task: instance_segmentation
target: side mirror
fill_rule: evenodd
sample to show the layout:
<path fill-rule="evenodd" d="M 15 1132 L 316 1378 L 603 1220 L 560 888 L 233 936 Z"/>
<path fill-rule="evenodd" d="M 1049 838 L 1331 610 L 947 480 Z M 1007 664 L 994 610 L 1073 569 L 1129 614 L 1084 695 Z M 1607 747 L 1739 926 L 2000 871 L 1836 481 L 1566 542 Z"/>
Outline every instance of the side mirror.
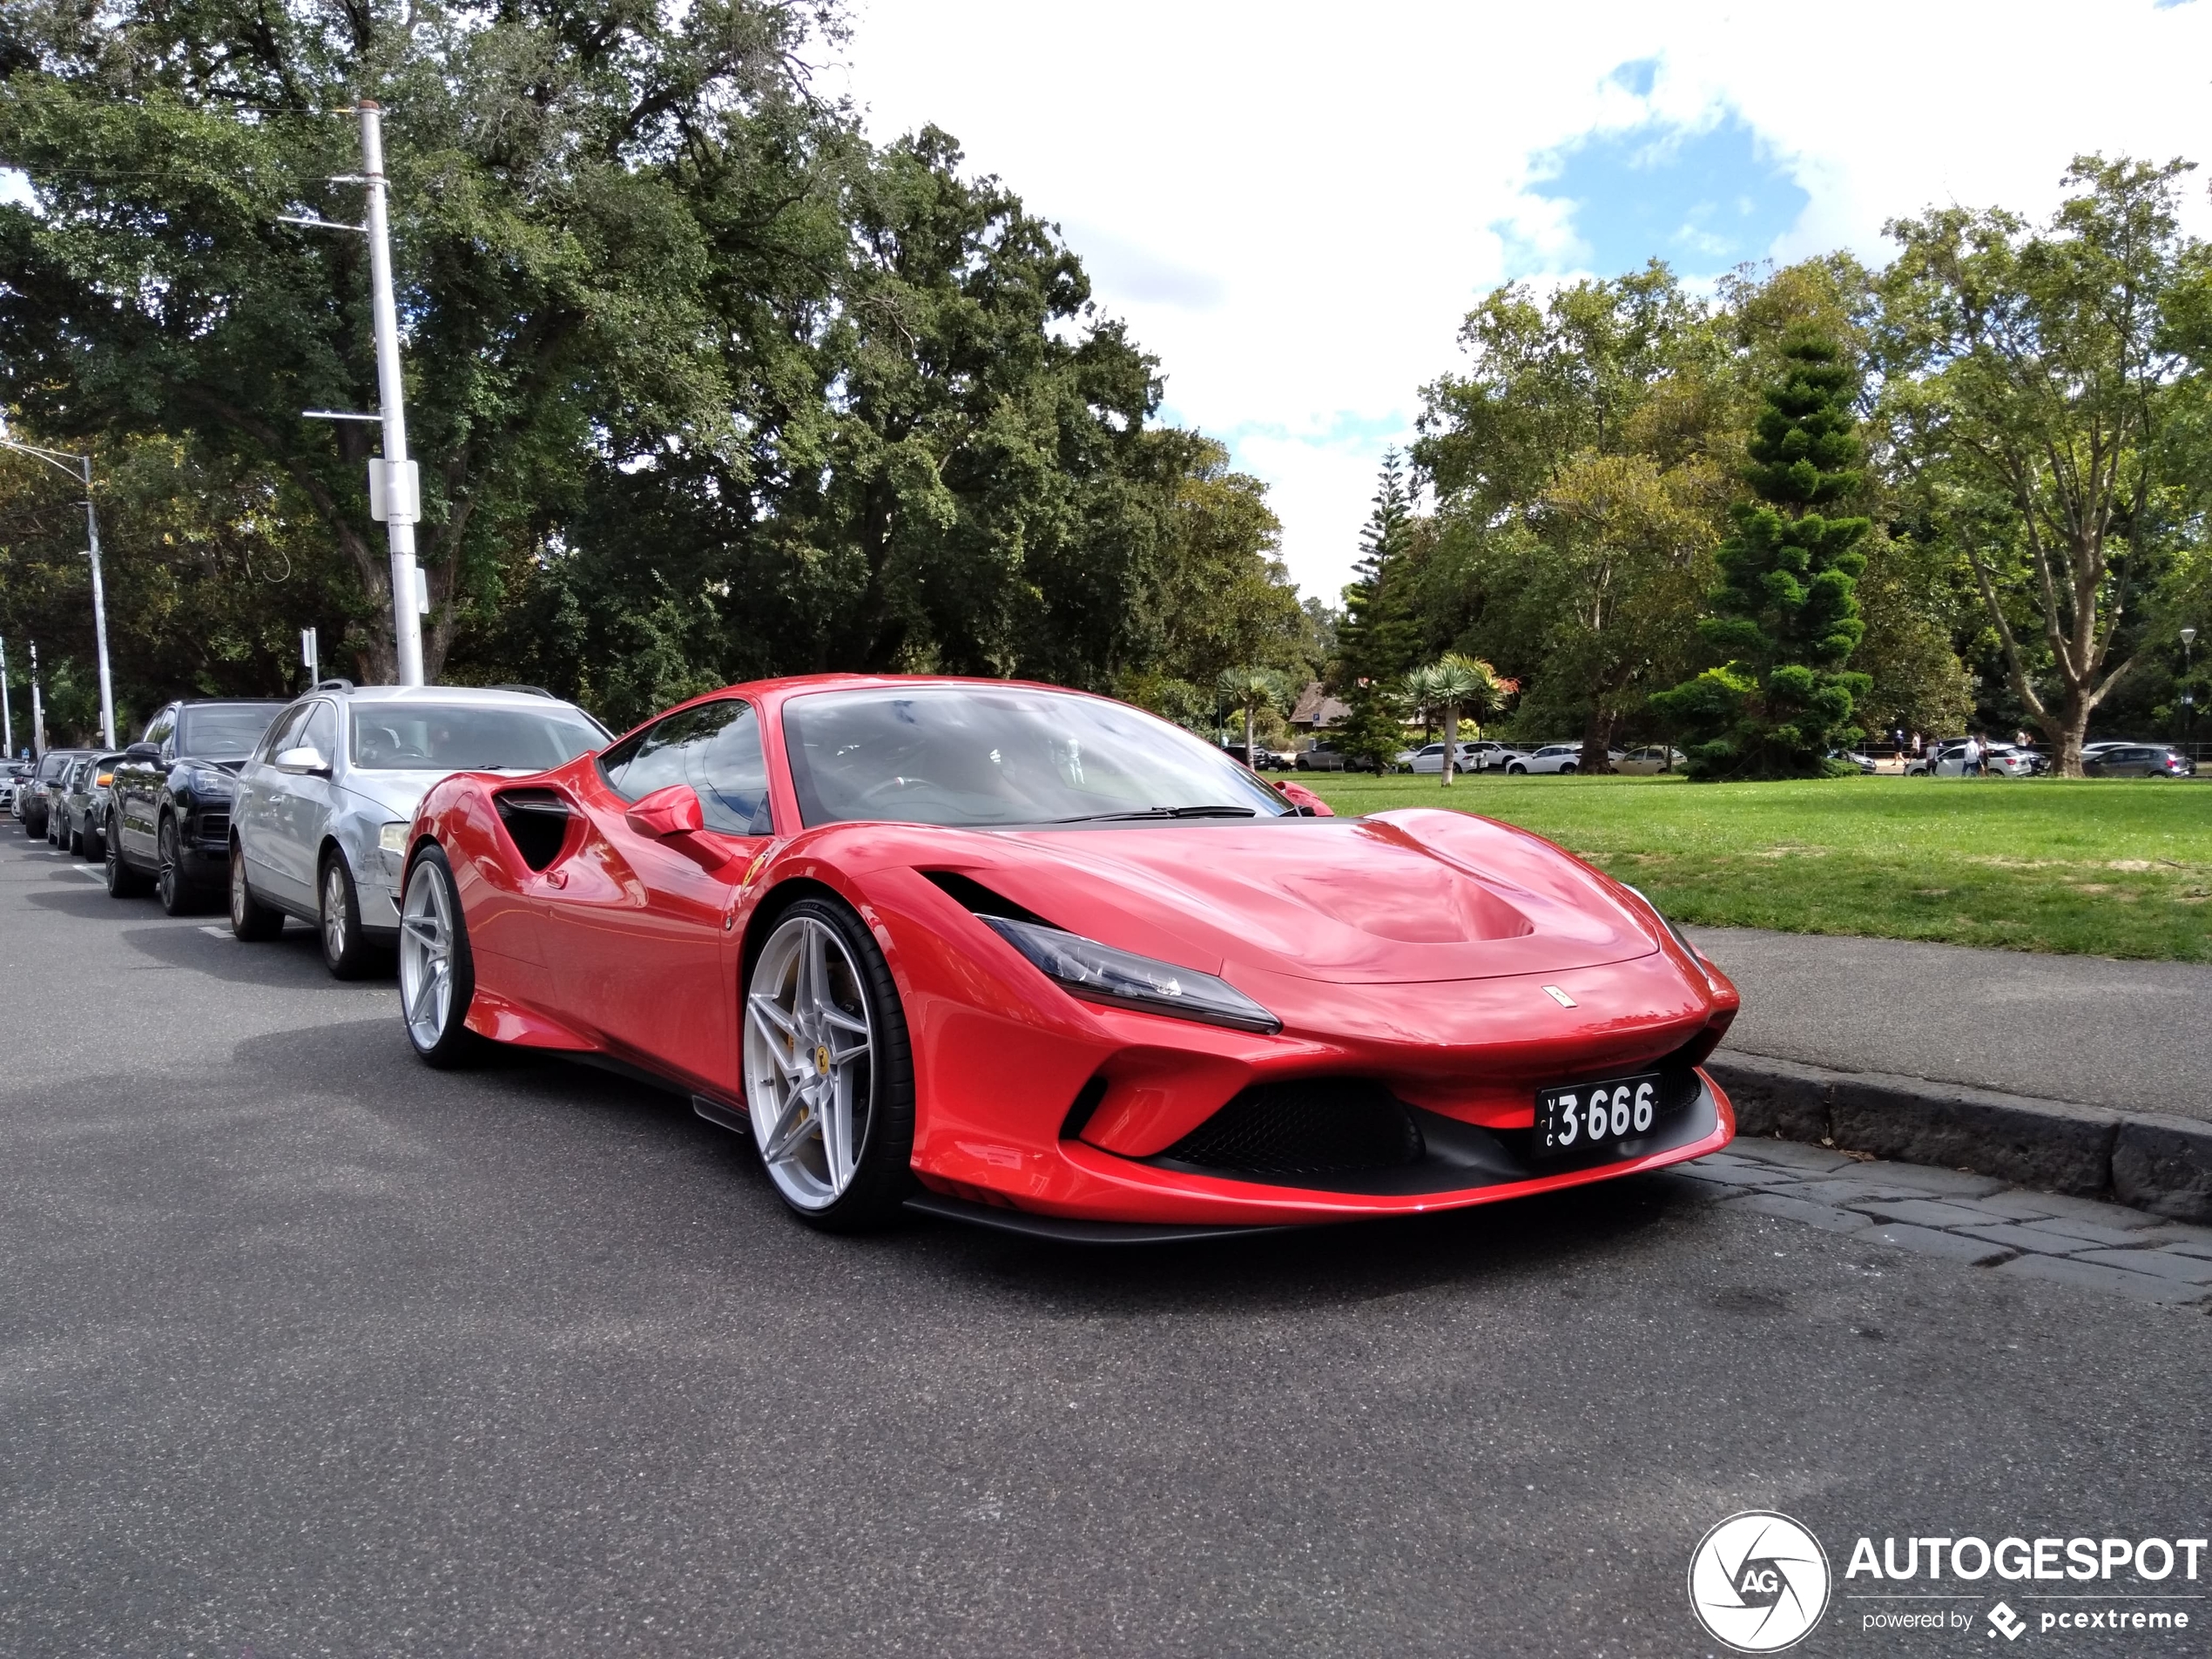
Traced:
<path fill-rule="evenodd" d="M 162 757 L 158 745 L 147 742 L 138 742 L 129 745 L 125 752 L 126 759 L 135 764 L 158 764 Z"/>
<path fill-rule="evenodd" d="M 319 751 L 309 745 L 286 750 L 276 756 L 273 764 L 278 770 L 289 774 L 328 777 L 331 771 L 330 765 Z"/>
<path fill-rule="evenodd" d="M 640 834 L 663 839 L 699 832 L 705 826 L 698 797 L 691 786 L 678 783 L 651 792 L 631 805 L 625 813 L 625 822 Z"/>

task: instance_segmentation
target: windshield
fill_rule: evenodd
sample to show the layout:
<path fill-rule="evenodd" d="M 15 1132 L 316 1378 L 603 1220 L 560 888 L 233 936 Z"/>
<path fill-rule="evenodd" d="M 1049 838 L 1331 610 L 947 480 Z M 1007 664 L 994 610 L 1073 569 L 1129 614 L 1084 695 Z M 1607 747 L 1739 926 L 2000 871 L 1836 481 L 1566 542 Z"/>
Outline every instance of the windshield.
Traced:
<path fill-rule="evenodd" d="M 286 705 L 280 702 L 192 706 L 182 711 L 177 752 L 199 759 L 243 759 L 253 751 L 278 712 Z"/>
<path fill-rule="evenodd" d="M 1225 817 L 1283 818 L 1291 809 L 1238 763 L 1177 727 L 1127 705 L 1072 694 L 1013 687 L 921 686 L 818 693 L 793 698 L 784 708 L 783 725 L 794 787 L 806 824 L 874 819 L 968 826 L 1043 824 L 1136 816 L 1200 815 L 1211 807 Z"/>
<path fill-rule="evenodd" d="M 550 770 L 605 744 L 608 735 L 578 709 L 550 701 L 539 707 L 408 704 L 355 705 L 352 710 L 353 765 L 366 770 Z"/>

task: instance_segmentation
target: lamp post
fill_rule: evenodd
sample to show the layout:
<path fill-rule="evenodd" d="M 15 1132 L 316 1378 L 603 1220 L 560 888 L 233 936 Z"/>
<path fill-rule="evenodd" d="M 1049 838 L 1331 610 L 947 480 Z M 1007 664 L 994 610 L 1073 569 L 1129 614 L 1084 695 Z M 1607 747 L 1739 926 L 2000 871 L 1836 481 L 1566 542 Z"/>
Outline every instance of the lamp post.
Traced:
<path fill-rule="evenodd" d="M 12 760 L 14 757 L 11 705 L 10 701 L 5 655 L 4 639 L 0 639 L 0 750 L 4 752 L 3 758 Z"/>
<path fill-rule="evenodd" d="M 2198 631 L 2193 626 L 2185 626 L 2180 630 L 2180 637 L 2184 648 L 2184 685 L 2181 700 L 2184 710 L 2185 740 L 2191 747 L 2191 760 L 2195 759 L 2193 743 L 2194 694 L 2187 683 L 2190 669 L 2191 649 Z"/>
<path fill-rule="evenodd" d="M 52 451 L 0 436 L 0 447 L 42 460 L 84 484 L 103 734 L 105 745 L 112 750 L 117 742 L 105 604 L 100 544 L 92 496 L 91 455 Z M 43 753 L 43 732 L 39 745 Z"/>

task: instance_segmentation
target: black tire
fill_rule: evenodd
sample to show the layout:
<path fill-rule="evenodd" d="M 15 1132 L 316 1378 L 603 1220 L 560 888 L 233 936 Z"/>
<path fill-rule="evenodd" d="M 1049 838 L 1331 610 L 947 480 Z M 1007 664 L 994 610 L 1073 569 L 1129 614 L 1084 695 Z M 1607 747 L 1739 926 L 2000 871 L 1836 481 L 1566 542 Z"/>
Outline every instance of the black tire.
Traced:
<path fill-rule="evenodd" d="M 388 968 L 388 957 L 368 940 L 361 925 L 357 888 L 343 853 L 334 848 L 327 851 L 318 874 L 318 931 L 327 967 L 335 978 L 349 981 L 374 976 Z"/>
<path fill-rule="evenodd" d="M 229 914 L 233 935 L 243 941 L 253 942 L 273 941 L 281 935 L 286 918 L 283 911 L 262 903 L 252 894 L 240 846 L 233 840 L 230 853 Z"/>
<path fill-rule="evenodd" d="M 111 897 L 120 899 L 141 896 L 149 889 L 146 877 L 126 864 L 122 856 L 118 822 L 111 813 L 104 839 L 104 863 L 107 890 Z"/>
<path fill-rule="evenodd" d="M 1507 769 L 1508 775 L 1527 775 L 1527 768 L 1523 765 L 1516 763 L 1508 765 Z"/>
<path fill-rule="evenodd" d="M 1575 763 L 1569 762 L 1561 765 L 1558 770 L 1558 775 L 1563 776 L 1574 774 L 1577 770 Z"/>
<path fill-rule="evenodd" d="M 824 1207 L 810 1209 L 792 1202 L 772 1177 L 790 1213 L 813 1228 L 828 1232 L 855 1233 L 880 1229 L 902 1218 L 904 1200 L 915 1190 L 911 1164 L 914 1136 L 914 1083 L 911 1043 L 896 986 L 869 929 L 849 907 L 839 900 L 809 897 L 777 912 L 767 939 L 793 921 L 811 919 L 837 934 L 857 970 L 870 1024 L 880 1035 L 873 1062 L 868 1119 L 851 1180 L 841 1194 Z M 748 967 L 739 1003 L 741 1015 L 747 1008 L 763 952 Z M 752 1141 L 761 1150 L 761 1133 L 757 1126 Z"/>
<path fill-rule="evenodd" d="M 195 914 L 199 907 L 199 897 L 185 880 L 182 864 L 180 835 L 173 815 L 165 815 L 160 821 L 157 839 L 158 863 L 155 880 L 157 893 L 165 914 L 179 916 Z"/>
<path fill-rule="evenodd" d="M 401 904 L 402 923 L 400 968 L 403 1025 L 419 1057 L 436 1069 L 455 1069 L 483 1058 L 491 1042 L 466 1027 L 465 1020 L 474 997 L 473 960 L 466 925 L 448 862 L 441 847 L 433 843 L 424 847 L 409 867 Z M 420 1028 L 408 1005 L 410 977 L 408 904 L 419 882 L 438 884 L 450 925 L 445 948 L 449 988 L 445 1021 L 433 1034 Z"/>

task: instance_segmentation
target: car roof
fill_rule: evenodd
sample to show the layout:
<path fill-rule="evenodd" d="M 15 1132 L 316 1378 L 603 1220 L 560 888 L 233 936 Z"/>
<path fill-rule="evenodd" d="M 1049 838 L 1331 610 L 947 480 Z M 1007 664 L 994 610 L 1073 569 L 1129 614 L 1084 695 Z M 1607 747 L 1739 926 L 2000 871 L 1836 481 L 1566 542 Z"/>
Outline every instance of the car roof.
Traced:
<path fill-rule="evenodd" d="M 533 691 L 457 685 L 368 685 L 346 690 L 317 688 L 321 694 L 340 697 L 350 705 L 399 705 L 420 703 L 450 705 L 574 708 L 576 705 Z M 301 693 L 302 698 L 318 692 Z"/>

